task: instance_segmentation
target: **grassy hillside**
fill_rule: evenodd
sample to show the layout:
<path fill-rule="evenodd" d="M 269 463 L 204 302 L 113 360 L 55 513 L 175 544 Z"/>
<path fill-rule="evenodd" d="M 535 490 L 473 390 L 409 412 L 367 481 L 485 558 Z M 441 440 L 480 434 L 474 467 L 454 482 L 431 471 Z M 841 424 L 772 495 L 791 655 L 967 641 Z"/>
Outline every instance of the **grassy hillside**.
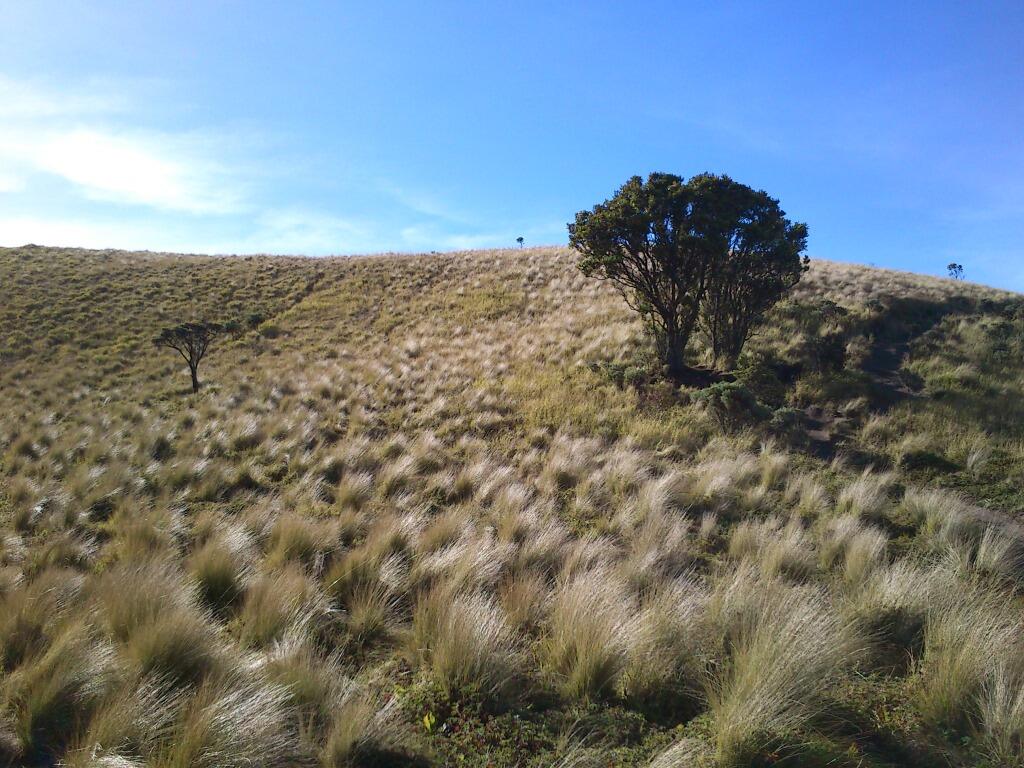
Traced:
<path fill-rule="evenodd" d="M 138 766 L 449 765 L 482 766 L 1024 766 L 1024 527 L 1024 298 L 981 286 L 819 261 L 751 344 L 734 376 L 701 391 L 664 382 L 637 321 L 612 290 L 577 273 L 571 252 L 545 249 L 343 259 L 221 258 L 30 248 L 0 250 L 0 765 Z M 197 319 L 231 323 L 238 332 L 215 346 L 199 371 L 205 388 L 193 397 L 183 361 L 149 342 L 163 327 Z M 707 360 L 699 341 L 691 351 L 695 366 Z"/>

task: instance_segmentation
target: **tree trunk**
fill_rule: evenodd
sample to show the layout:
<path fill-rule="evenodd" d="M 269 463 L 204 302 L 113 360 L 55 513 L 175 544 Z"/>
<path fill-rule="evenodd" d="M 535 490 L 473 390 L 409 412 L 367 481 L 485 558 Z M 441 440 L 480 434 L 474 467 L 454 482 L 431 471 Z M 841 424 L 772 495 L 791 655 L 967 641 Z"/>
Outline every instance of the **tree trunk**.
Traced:
<path fill-rule="evenodd" d="M 198 393 L 200 386 L 197 374 L 197 366 L 190 366 L 191 379 L 192 385 L 192 389 L 193 393 Z"/>
<path fill-rule="evenodd" d="M 668 373 L 671 378 L 677 381 L 681 380 L 687 367 L 685 364 L 685 343 L 678 332 L 665 334 L 665 361 L 668 369 Z"/>

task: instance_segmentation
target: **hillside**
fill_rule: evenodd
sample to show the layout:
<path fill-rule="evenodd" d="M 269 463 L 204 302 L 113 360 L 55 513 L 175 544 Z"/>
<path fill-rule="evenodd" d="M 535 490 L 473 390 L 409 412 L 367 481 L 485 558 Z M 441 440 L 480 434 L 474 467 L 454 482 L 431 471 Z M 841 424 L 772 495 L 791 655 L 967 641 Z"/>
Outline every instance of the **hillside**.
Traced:
<path fill-rule="evenodd" d="M 1024 765 L 1024 527 L 1024 297 L 980 286 L 819 260 L 749 346 L 736 377 L 753 400 L 717 408 L 695 389 L 674 387 L 659 376 L 639 322 L 613 290 L 580 274 L 564 248 L 342 259 L 189 256 L 27 247 L 0 251 L 0 765 L 139 766 L 446 765 L 487 766 L 993 766 Z M 150 342 L 164 327 L 195 319 L 231 323 L 237 332 L 214 346 L 199 370 L 204 388 L 193 397 L 183 361 Z"/>

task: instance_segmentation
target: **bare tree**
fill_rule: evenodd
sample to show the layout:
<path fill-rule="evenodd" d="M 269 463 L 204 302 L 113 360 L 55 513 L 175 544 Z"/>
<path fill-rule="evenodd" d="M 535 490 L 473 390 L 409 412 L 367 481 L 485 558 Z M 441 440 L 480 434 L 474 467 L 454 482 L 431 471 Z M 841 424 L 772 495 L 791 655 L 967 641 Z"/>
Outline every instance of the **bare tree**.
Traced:
<path fill-rule="evenodd" d="M 172 328 L 164 329 L 159 336 L 153 339 L 154 346 L 164 347 L 177 351 L 188 364 L 190 372 L 193 393 L 198 393 L 200 385 L 197 372 L 199 364 L 206 354 L 213 339 L 226 331 L 225 326 L 216 323 L 201 322 L 197 323 L 186 323 Z"/>

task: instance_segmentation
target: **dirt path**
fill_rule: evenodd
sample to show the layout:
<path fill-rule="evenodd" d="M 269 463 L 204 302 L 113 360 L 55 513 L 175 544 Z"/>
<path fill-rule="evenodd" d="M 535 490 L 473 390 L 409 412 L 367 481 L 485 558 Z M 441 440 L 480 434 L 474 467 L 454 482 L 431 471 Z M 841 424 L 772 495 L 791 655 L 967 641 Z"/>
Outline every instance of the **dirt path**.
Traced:
<path fill-rule="evenodd" d="M 862 367 L 863 371 L 871 376 L 873 383 L 871 401 L 872 409 L 878 412 L 888 411 L 897 403 L 915 396 L 916 392 L 908 384 L 907 378 L 901 374 L 902 364 L 909 352 L 912 339 L 909 335 L 906 339 L 887 343 L 876 343 Z"/>
<path fill-rule="evenodd" d="M 869 406 L 871 413 L 885 413 L 898 403 L 917 396 L 920 390 L 912 386 L 903 366 L 913 341 L 938 322 L 938 318 L 916 332 L 909 330 L 895 338 L 876 340 L 861 368 L 871 379 Z M 854 426 L 852 420 L 833 410 L 829 410 L 813 405 L 804 410 L 807 427 L 806 432 L 809 450 L 815 456 L 827 460 L 834 458 L 841 446 L 844 438 Z"/>
<path fill-rule="evenodd" d="M 809 453 L 828 462 L 835 457 L 838 449 L 842 428 L 849 420 L 842 417 L 837 414 L 827 412 L 819 406 L 810 406 L 804 410 Z"/>

